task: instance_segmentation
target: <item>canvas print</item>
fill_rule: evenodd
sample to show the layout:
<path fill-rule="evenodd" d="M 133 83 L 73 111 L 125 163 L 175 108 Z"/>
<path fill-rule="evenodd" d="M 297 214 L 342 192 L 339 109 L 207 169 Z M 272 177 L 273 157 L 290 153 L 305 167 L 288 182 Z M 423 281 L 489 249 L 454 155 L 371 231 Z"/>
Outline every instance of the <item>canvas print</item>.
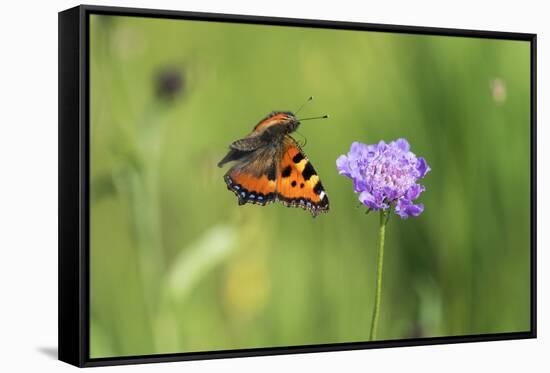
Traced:
<path fill-rule="evenodd" d="M 89 15 L 89 149 L 90 153 L 89 300 L 89 353 L 94 358 L 232 350 L 525 332 L 531 329 L 531 198 L 530 169 L 531 77 L 530 42 L 516 40 L 299 27 L 99 14 Z"/>

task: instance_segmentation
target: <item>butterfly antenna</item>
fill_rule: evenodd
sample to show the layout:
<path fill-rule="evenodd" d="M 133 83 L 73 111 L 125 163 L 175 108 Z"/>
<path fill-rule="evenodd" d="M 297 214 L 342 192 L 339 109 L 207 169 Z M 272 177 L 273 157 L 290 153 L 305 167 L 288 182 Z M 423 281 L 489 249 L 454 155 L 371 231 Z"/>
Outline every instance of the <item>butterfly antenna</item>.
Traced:
<path fill-rule="evenodd" d="M 322 116 L 312 117 L 300 119 L 297 120 L 301 121 L 299 122 L 307 120 L 320 119 L 325 119 L 330 117 L 328 115 L 324 115 Z"/>
<path fill-rule="evenodd" d="M 313 96 L 310 96 L 299 108 L 299 109 L 295 111 L 295 115 L 299 113 L 297 112 L 300 112 L 305 105 L 313 99 Z"/>

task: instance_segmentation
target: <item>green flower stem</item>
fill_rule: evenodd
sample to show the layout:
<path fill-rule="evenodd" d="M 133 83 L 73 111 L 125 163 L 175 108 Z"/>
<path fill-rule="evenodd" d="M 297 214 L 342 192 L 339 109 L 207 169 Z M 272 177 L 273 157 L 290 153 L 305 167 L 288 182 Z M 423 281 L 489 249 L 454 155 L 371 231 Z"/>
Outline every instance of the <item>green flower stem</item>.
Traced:
<path fill-rule="evenodd" d="M 155 323 L 160 309 L 159 291 L 162 287 L 162 280 L 165 269 L 160 208 L 161 203 L 159 166 L 160 162 L 162 139 L 162 109 L 156 102 L 144 108 L 142 116 L 136 125 L 135 149 L 132 149 L 133 153 L 125 159 L 126 166 L 125 170 L 114 175 L 115 183 L 119 185 L 120 193 L 127 196 L 130 213 L 130 228 L 135 245 L 138 262 L 140 279 L 143 290 L 143 301 L 146 312 L 147 323 L 150 331 L 149 342 L 153 351 L 161 351 L 163 340 Z"/>
<path fill-rule="evenodd" d="M 371 341 L 375 340 L 377 327 L 379 318 L 380 305 L 381 297 L 382 281 L 383 263 L 384 247 L 385 237 L 385 229 L 389 218 L 390 210 L 380 210 L 379 244 L 378 249 L 377 271 L 377 275 L 375 295 L 374 306 L 371 325 L 371 329 L 369 339 Z"/>

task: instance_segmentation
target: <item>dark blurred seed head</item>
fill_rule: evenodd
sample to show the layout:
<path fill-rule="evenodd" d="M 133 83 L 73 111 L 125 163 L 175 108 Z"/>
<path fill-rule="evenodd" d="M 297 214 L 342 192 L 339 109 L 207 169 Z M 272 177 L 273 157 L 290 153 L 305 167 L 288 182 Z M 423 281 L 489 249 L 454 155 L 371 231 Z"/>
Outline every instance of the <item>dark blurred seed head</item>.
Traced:
<path fill-rule="evenodd" d="M 184 74 L 182 69 L 170 67 L 161 69 L 155 76 L 155 94 L 158 99 L 164 101 L 170 102 L 174 100 L 177 96 L 182 94 L 185 88 L 185 79 Z"/>

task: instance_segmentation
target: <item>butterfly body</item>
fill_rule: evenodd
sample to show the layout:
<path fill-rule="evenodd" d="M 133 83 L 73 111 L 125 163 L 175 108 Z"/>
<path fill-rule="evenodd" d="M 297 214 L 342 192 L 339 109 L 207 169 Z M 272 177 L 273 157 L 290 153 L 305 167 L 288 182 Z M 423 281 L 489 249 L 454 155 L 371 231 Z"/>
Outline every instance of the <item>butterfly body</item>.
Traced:
<path fill-rule="evenodd" d="M 295 140 L 289 135 L 298 128 L 300 122 L 292 112 L 273 112 L 257 124 L 249 135 L 232 143 L 226 156 L 218 164 L 219 168 L 229 162 L 236 162 L 224 176 L 227 188 L 235 193 L 240 205 L 247 203 L 263 205 L 278 201 L 289 207 L 300 207 L 309 211 L 315 216 L 323 212 L 327 212 L 329 208 L 328 198 L 315 170 Z"/>

